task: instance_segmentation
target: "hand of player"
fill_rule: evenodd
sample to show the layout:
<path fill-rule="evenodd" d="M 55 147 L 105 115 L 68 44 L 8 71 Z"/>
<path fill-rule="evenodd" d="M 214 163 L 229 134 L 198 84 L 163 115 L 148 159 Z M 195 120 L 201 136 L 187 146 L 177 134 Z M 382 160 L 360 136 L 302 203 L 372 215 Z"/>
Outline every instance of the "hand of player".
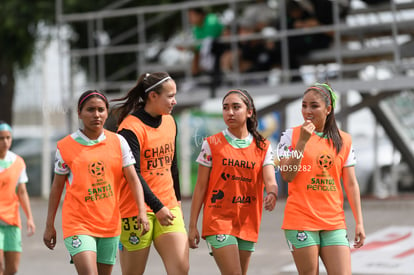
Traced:
<path fill-rule="evenodd" d="M 366 238 L 364 229 L 362 225 L 357 225 L 355 231 L 354 248 L 359 248 L 363 246 Z"/>
<path fill-rule="evenodd" d="M 157 219 L 160 223 L 160 224 L 164 226 L 173 225 L 173 220 L 176 218 L 168 208 L 164 206 L 164 207 L 159 210 L 155 215 L 156 215 Z"/>
<path fill-rule="evenodd" d="M 200 236 L 197 228 L 190 228 L 189 231 L 188 237 L 189 243 L 189 247 L 193 249 L 199 248 L 198 247 L 198 245 L 200 241 Z"/>
<path fill-rule="evenodd" d="M 315 126 L 310 120 L 307 120 L 302 124 L 300 133 L 300 137 L 299 139 L 305 142 L 307 142 L 311 136 L 314 131 L 316 127 Z"/>
<path fill-rule="evenodd" d="M 141 236 L 145 235 L 150 229 L 150 227 L 147 215 L 145 211 L 144 212 L 144 213 L 138 215 L 137 218 L 138 227 L 141 228 Z"/>
<path fill-rule="evenodd" d="M 56 231 L 54 227 L 46 227 L 43 238 L 44 243 L 49 249 L 53 250 L 56 245 Z"/>
<path fill-rule="evenodd" d="M 27 236 L 31 236 L 34 235 L 35 231 L 36 231 L 36 227 L 33 220 L 32 219 L 28 219 L 27 222 Z"/>
<path fill-rule="evenodd" d="M 276 202 L 277 201 L 276 196 L 272 194 L 267 194 L 265 198 L 264 199 L 264 206 L 265 210 L 270 211 L 271 211 L 275 208 Z"/>

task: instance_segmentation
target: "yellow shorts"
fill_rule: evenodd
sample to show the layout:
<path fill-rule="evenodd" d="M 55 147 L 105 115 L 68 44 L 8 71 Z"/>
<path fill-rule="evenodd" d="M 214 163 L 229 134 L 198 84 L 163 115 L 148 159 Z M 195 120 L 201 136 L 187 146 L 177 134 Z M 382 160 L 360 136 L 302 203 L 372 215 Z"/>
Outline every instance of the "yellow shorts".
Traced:
<path fill-rule="evenodd" d="M 141 232 L 136 225 L 136 221 L 137 217 L 122 218 L 122 229 L 120 237 L 119 245 L 119 249 L 123 251 L 124 247 L 127 251 L 134 251 L 143 249 L 151 246 L 153 240 L 162 234 L 174 232 L 179 232 L 186 233 L 186 231 L 181 209 L 179 206 L 177 206 L 170 210 L 174 214 L 175 218 L 172 225 L 168 226 L 162 226 L 157 219 L 153 212 L 148 212 L 147 215 L 149 221 L 150 229 L 144 236 L 140 236 Z"/>

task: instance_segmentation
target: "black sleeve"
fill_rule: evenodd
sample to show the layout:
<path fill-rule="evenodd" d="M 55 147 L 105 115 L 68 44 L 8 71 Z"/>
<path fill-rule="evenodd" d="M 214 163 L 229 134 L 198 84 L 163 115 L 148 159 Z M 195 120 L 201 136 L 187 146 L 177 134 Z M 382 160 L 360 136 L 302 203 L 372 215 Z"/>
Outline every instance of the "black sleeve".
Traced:
<path fill-rule="evenodd" d="M 146 204 L 152 209 L 154 213 L 158 212 L 164 206 L 160 200 L 156 196 L 152 191 L 143 177 L 140 171 L 140 149 L 139 142 L 135 134 L 131 130 L 123 129 L 117 133 L 124 137 L 128 143 L 131 149 L 136 162 L 134 166 L 143 188 L 145 200 Z"/>
<path fill-rule="evenodd" d="M 177 155 L 177 150 L 174 150 L 174 154 L 171 168 L 171 172 L 174 185 L 175 194 L 178 201 L 181 201 L 181 194 L 179 176 L 178 166 Z M 177 148 L 176 144 L 177 142 L 177 136 L 178 130 L 176 131 L 175 142 L 175 148 Z M 177 128 L 177 123 L 176 125 L 176 130 Z"/>

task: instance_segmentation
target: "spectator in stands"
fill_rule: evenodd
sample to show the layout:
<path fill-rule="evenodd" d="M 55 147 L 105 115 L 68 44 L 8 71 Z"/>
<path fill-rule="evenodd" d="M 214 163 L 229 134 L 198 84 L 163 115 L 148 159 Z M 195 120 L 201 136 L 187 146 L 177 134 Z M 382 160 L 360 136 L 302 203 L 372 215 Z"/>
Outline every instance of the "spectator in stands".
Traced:
<path fill-rule="evenodd" d="M 237 45 L 237 50 L 233 51 L 230 47 L 220 56 L 220 68 L 223 73 L 226 73 L 234 71 L 234 58 L 237 58 L 238 67 L 238 71 L 243 73 L 248 72 L 266 71 L 272 68 L 277 61 L 275 57 L 276 52 L 275 43 L 267 41 L 261 38 L 256 38 L 252 39 L 241 40 Z M 257 34 L 258 26 L 257 21 L 250 18 L 242 18 L 238 21 L 237 34 L 242 38 L 246 36 Z"/>
<path fill-rule="evenodd" d="M 327 0 L 288 0 L 286 8 L 287 14 L 287 29 L 293 29 L 310 28 L 325 25 L 329 25 L 334 23 L 333 8 L 333 1 Z M 332 32 L 327 33 L 317 33 L 302 35 L 297 35 L 288 37 L 289 57 L 289 69 L 297 69 L 300 67 L 302 58 L 313 50 L 326 48 L 330 47 L 333 37 Z M 349 0 L 338 1 L 340 12 L 339 16 L 342 20 L 346 16 L 349 5 Z M 277 47 L 279 48 L 277 57 L 281 58 L 280 42 Z M 281 29 L 279 25 L 277 29 Z"/>
<path fill-rule="evenodd" d="M 250 72 L 266 71 L 271 69 L 279 61 L 275 57 L 277 53 L 274 41 L 261 38 L 249 38 L 246 36 L 256 36 L 261 34 L 265 35 L 269 33 L 275 33 L 274 23 L 277 18 L 276 10 L 272 8 L 263 0 L 257 0 L 250 3 L 243 8 L 241 15 L 237 17 L 237 34 L 241 39 L 237 44 L 237 50 L 234 50 L 229 43 L 223 42 L 220 48 L 222 50 L 219 54 L 215 53 L 220 61 L 220 68 L 221 73 L 229 73 L 235 71 L 243 73 Z M 227 28 L 223 35 L 230 34 L 230 30 Z M 238 68 L 233 67 L 237 64 Z"/>
<path fill-rule="evenodd" d="M 251 3 L 244 7 L 241 16 L 242 19 L 252 23 L 255 32 L 261 32 L 265 28 L 270 26 L 276 23 L 277 13 L 275 9 L 269 6 L 265 0 L 255 0 L 254 3 Z"/>
<path fill-rule="evenodd" d="M 212 71 L 216 63 L 215 55 L 212 52 L 213 43 L 215 39 L 221 36 L 224 27 L 215 13 L 208 13 L 204 8 L 190 8 L 188 12 L 189 21 L 192 26 L 192 33 L 195 40 L 195 45 L 193 48 L 194 55 L 192 63 L 192 75 L 198 75 L 202 73 L 208 73 Z"/>

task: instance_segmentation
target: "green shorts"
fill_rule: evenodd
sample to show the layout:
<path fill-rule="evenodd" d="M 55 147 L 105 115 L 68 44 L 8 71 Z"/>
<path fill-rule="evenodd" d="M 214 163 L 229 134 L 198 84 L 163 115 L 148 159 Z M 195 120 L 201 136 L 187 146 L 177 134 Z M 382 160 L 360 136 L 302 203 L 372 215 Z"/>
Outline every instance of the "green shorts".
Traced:
<path fill-rule="evenodd" d="M 319 245 L 321 247 L 339 245 L 346 246 L 350 247 L 346 229 L 339 229 L 337 230 L 308 231 L 284 230 L 286 239 L 289 247 L 292 252 L 294 248 L 301 248 L 315 245 Z"/>
<path fill-rule="evenodd" d="M 16 226 L 6 225 L 0 225 L 0 250 L 7 251 L 22 252 L 21 232 L 20 228 Z"/>
<path fill-rule="evenodd" d="M 157 219 L 155 214 L 152 212 L 148 212 L 147 215 L 149 222 L 150 229 L 145 235 L 141 236 L 141 230 L 138 230 L 137 223 L 136 225 L 137 217 L 136 216 L 128 218 L 122 218 L 122 229 L 119 244 L 119 249 L 123 251 L 124 247 L 127 251 L 134 251 L 143 249 L 151 246 L 153 240 L 159 236 L 163 234 L 175 232 L 179 232 L 186 233 L 184 221 L 180 207 L 177 206 L 170 210 L 175 217 L 173 221 L 173 225 L 166 226 L 162 226 Z"/>
<path fill-rule="evenodd" d="M 241 250 L 253 252 L 255 251 L 255 243 L 250 241 L 243 240 L 237 237 L 230 235 L 222 234 L 218 234 L 220 235 L 216 235 L 206 236 L 206 240 L 210 255 L 212 255 L 212 246 L 216 249 L 231 245 L 237 245 L 239 250 Z"/>
<path fill-rule="evenodd" d="M 97 255 L 97 262 L 103 264 L 114 265 L 116 261 L 117 245 L 119 241 L 119 236 L 114 237 L 102 238 L 94 237 L 87 235 L 73 235 L 75 236 L 68 237 L 64 239 L 65 245 L 71 256 L 73 256 L 81 252 L 88 251 L 94 251 Z"/>

